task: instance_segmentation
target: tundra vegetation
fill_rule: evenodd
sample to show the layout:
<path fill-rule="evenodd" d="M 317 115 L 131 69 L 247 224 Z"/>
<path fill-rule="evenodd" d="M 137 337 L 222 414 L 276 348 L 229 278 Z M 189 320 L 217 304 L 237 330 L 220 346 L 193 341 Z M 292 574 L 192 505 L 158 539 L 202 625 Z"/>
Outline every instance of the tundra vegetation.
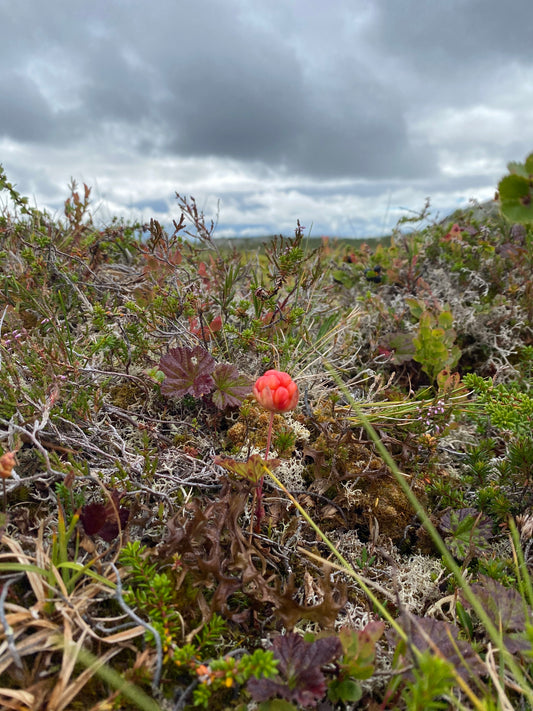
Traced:
<path fill-rule="evenodd" d="M 0 475 L 2 482 L 0 533 L 0 705 L 6 709 L 147 709 L 395 709 L 414 711 L 445 709 L 507 710 L 533 708 L 533 484 L 533 156 L 510 166 L 491 209 L 475 205 L 444 220 L 431 219 L 429 204 L 374 246 L 323 239 L 313 246 L 298 222 L 293 236 L 271 238 L 259 249 L 221 243 L 193 199 L 177 195 L 177 218 L 170 230 L 157 223 L 96 225 L 88 187 L 72 184 L 60 216 L 30 206 L 0 169 Z M 296 384 L 285 403 L 265 394 L 263 376 L 268 371 L 281 371 L 280 382 Z"/>

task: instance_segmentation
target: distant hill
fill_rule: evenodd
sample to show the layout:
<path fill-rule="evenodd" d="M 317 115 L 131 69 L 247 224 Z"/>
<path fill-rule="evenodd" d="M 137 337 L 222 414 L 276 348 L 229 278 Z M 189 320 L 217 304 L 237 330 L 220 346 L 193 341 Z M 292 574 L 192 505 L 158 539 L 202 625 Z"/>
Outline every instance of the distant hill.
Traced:
<path fill-rule="evenodd" d="M 473 204 L 456 210 L 439 220 L 439 224 L 444 224 L 450 222 L 459 222 L 467 215 L 477 220 L 481 221 L 499 216 L 499 203 L 493 199 L 482 203 Z M 234 247 L 241 251 L 255 251 L 260 250 L 273 239 L 275 234 L 262 236 L 252 237 L 218 238 L 214 240 L 223 248 Z M 388 242 L 390 233 L 381 236 L 365 237 L 330 237 L 331 242 L 340 245 L 349 245 L 366 243 L 373 247 L 384 240 Z M 322 244 L 322 237 L 310 237 L 304 240 L 309 249 L 314 249 Z"/>
<path fill-rule="evenodd" d="M 451 221 L 458 221 L 466 214 L 471 215 L 473 219 L 481 221 L 498 216 L 499 215 L 500 207 L 499 202 L 495 200 L 489 200 L 485 202 L 474 204 L 463 208 L 459 208 L 441 220 L 440 219 L 440 224 Z"/>

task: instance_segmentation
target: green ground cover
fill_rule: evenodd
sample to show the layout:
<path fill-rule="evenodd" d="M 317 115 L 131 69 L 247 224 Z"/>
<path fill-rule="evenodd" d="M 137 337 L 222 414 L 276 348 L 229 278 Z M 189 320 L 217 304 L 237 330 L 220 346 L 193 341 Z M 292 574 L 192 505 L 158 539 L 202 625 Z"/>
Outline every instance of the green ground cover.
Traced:
<path fill-rule="evenodd" d="M 61 217 L 30 207 L 0 170 L 0 471 L 3 487 L 0 539 L 0 706 L 7 709 L 295 709 L 533 709 L 532 541 L 533 537 L 533 241 L 530 157 L 500 183 L 500 202 L 455 213 L 450 219 L 432 222 L 429 208 L 399 224 L 388 238 L 372 242 L 309 241 L 299 223 L 291 237 L 272 237 L 259 249 L 248 243 L 222 244 L 192 198 L 177 197 L 177 219 L 170 231 L 157 224 L 94 223 L 89 188 L 72 185 Z M 269 460 L 264 460 L 271 415 L 252 397 L 253 382 L 270 368 L 288 372 L 300 389 L 297 409 L 273 415 Z"/>

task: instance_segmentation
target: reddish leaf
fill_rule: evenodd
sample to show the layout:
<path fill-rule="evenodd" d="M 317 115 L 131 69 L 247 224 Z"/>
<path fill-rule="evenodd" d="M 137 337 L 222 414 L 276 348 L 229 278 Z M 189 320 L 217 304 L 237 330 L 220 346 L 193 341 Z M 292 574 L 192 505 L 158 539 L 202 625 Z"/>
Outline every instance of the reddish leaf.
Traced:
<path fill-rule="evenodd" d="M 120 529 L 117 523 L 115 510 L 108 506 L 108 516 L 105 523 L 98 534 L 105 542 L 110 542 L 118 536 L 120 531 L 124 529 L 128 522 L 129 518 L 129 510 L 123 507 L 119 507 L 118 511 L 120 524 Z"/>
<path fill-rule="evenodd" d="M 247 377 L 239 373 L 238 369 L 234 365 L 228 364 L 217 364 L 212 375 L 215 387 L 212 397 L 214 403 L 219 409 L 223 409 L 227 407 L 237 407 L 241 405 L 243 400 L 251 391 L 251 384 Z"/>
<path fill-rule="evenodd" d="M 96 502 L 88 504 L 82 507 L 80 518 L 87 536 L 98 535 L 107 542 L 110 542 L 118 536 L 120 530 L 124 529 L 128 522 L 129 518 L 129 509 L 119 506 L 121 495 L 116 491 L 112 491 L 111 495 L 113 502 L 109 501 L 105 504 Z M 119 520 L 117 523 L 117 511 Z"/>
<path fill-rule="evenodd" d="M 524 633 L 526 626 L 533 623 L 533 615 L 531 609 L 527 606 L 519 592 L 513 588 L 509 588 L 487 576 L 480 576 L 480 582 L 472 585 L 472 589 L 494 626 L 502 631 L 507 649 L 512 653 L 531 650 L 531 646 Z M 463 600 L 464 607 L 471 607 L 467 600 Z"/>
<path fill-rule="evenodd" d="M 211 355 L 200 345 L 193 348 L 185 347 L 172 348 L 160 361 L 159 368 L 166 376 L 161 389 L 163 394 L 168 396 L 183 397 L 186 393 L 198 398 L 212 391 L 214 383 L 212 375 L 215 366 L 215 362 Z"/>
<path fill-rule="evenodd" d="M 216 332 L 220 331 L 222 327 L 222 320 L 220 315 L 212 319 L 210 323 L 199 327 L 199 318 L 189 318 L 190 332 L 206 341 L 211 340 Z"/>
<path fill-rule="evenodd" d="M 459 638 L 459 631 L 456 625 L 443 621 L 430 618 L 424 618 L 408 613 L 403 616 L 403 627 L 409 634 L 409 643 L 422 652 L 428 650 L 451 662 L 460 676 L 465 679 L 480 677 L 486 670 L 485 665 L 473 648 L 467 641 Z M 400 646 L 404 645 L 400 641 Z"/>
<path fill-rule="evenodd" d="M 294 632 L 277 637 L 274 641 L 272 647 L 274 657 L 279 660 L 278 670 L 279 676 L 274 679 L 251 679 L 248 683 L 247 688 L 255 701 L 265 701 L 277 697 L 297 703 L 299 707 L 315 707 L 320 700 L 324 697 L 327 689 L 325 678 L 321 670 L 322 666 L 338 658 L 342 653 L 342 646 L 338 638 L 333 636 L 321 638 L 311 643 L 304 641 L 302 637 Z"/>
<path fill-rule="evenodd" d="M 80 517 L 85 531 L 88 535 L 94 535 L 98 533 L 104 525 L 107 519 L 106 510 L 106 505 L 102 503 L 92 503 L 83 506 Z"/>
<path fill-rule="evenodd" d="M 183 569 L 191 573 L 201 610 L 209 608 L 240 626 L 255 625 L 249 611 L 269 610 L 288 630 L 304 619 L 317 623 L 322 627 L 333 628 L 340 609 L 345 606 L 347 598 L 344 584 L 339 581 L 332 583 L 329 569 L 320 580 L 320 587 L 323 593 L 322 601 L 314 605 L 302 605 L 295 599 L 300 591 L 291 574 L 286 582 L 279 576 L 272 576 L 262 552 L 251 543 L 247 524 L 242 521 L 250 493 L 250 482 L 222 478 L 222 489 L 216 500 L 209 503 L 203 498 L 195 497 L 167 522 L 168 534 L 158 550 L 165 561 L 178 554 Z M 237 592 L 239 596 L 239 604 L 233 597 Z M 242 606 L 242 595 L 248 602 Z M 204 591 L 209 596 L 207 601 L 204 596 Z"/>
<path fill-rule="evenodd" d="M 412 334 L 401 332 L 394 332 L 385 336 L 378 347 L 379 352 L 384 355 L 390 356 L 393 364 L 400 365 L 413 359 L 415 352 Z"/>

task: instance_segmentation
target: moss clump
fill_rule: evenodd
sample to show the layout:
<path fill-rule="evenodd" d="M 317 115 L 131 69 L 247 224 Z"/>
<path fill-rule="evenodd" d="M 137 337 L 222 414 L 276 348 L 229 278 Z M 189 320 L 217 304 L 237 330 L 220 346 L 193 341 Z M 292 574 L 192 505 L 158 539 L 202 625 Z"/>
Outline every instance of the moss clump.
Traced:
<path fill-rule="evenodd" d="M 246 412 L 245 416 L 239 415 L 237 422 L 228 429 L 227 437 L 232 446 L 239 450 L 246 446 L 254 447 L 258 449 L 264 449 L 266 445 L 267 433 L 269 424 L 270 414 L 262 408 L 252 405 L 246 407 Z M 273 438 L 284 427 L 285 421 L 281 415 L 275 414 L 273 422 Z"/>
<path fill-rule="evenodd" d="M 377 479 L 368 479 L 357 482 L 361 486 L 356 505 L 362 510 L 361 517 L 366 525 L 370 527 L 377 521 L 380 534 L 389 538 L 395 543 L 403 541 L 407 528 L 413 520 L 414 511 L 399 485 L 392 476 L 388 475 Z"/>
<path fill-rule="evenodd" d="M 146 400 L 146 392 L 139 384 L 128 379 L 127 381 L 114 386 L 109 389 L 109 401 L 114 406 L 126 410 L 139 405 L 139 403 Z"/>

